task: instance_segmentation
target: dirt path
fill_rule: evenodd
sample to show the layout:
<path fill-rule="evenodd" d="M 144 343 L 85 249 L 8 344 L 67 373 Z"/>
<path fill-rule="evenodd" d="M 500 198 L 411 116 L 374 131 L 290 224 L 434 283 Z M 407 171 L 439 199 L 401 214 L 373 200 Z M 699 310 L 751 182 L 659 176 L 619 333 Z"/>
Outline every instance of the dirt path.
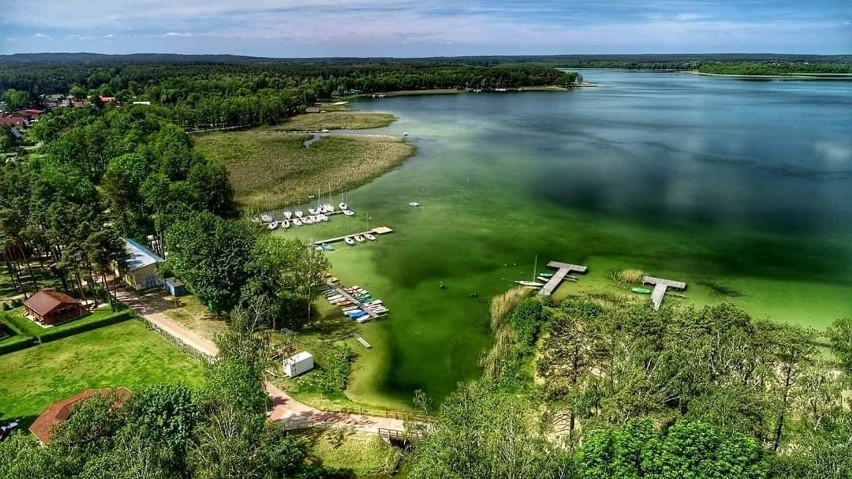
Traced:
<path fill-rule="evenodd" d="M 323 411 L 304 404 L 297 401 L 271 383 L 265 382 L 265 388 L 272 401 L 273 407 L 269 414 L 269 420 L 283 422 L 285 427 L 292 428 L 308 427 L 317 424 L 324 424 L 350 428 L 361 432 L 378 433 L 380 428 L 399 430 L 405 429 L 403 420 L 397 419 Z M 156 309 L 145 305 L 134 292 L 119 289 L 115 292 L 118 300 L 137 311 L 143 318 L 155 327 L 182 343 L 207 356 L 214 358 L 218 355 L 218 347 L 212 342 L 201 337 L 167 317 Z"/>

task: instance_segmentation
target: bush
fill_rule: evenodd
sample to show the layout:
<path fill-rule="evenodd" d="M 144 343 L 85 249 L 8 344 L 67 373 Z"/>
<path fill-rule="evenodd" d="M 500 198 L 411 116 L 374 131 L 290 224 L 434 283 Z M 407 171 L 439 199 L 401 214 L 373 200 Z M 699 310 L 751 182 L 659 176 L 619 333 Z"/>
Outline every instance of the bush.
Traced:
<path fill-rule="evenodd" d="M 3 302 L 2 305 L 2 311 L 7 311 L 11 309 L 11 305 L 9 303 L 5 302 Z"/>
<path fill-rule="evenodd" d="M 314 360 L 317 368 L 304 376 L 297 379 L 297 383 L 300 390 L 318 392 L 330 395 L 341 394 L 346 387 L 353 357 L 352 352 L 348 345 L 338 345 L 331 343 L 322 343 L 313 349 Z"/>

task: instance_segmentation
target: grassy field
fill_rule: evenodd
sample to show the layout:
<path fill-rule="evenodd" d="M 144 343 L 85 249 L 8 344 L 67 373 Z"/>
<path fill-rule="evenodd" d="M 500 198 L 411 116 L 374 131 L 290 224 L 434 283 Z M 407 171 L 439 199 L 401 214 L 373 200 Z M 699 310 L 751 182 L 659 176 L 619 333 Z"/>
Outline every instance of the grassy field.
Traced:
<path fill-rule="evenodd" d="M 131 320 L 9 354 L 0 357 L 0 420 L 18 417 L 28 424 L 50 404 L 87 388 L 126 387 L 132 390 L 147 385 L 168 382 L 185 382 L 195 386 L 203 384 L 204 366 L 135 320 Z"/>
<path fill-rule="evenodd" d="M 384 127 L 390 125 L 396 119 L 392 114 L 382 113 L 367 113 L 343 110 L 327 111 L 323 113 L 311 113 L 298 115 L 273 128 L 277 130 L 292 131 L 317 131 L 325 129 L 335 130 L 367 129 Z"/>
<path fill-rule="evenodd" d="M 86 314 L 79 318 L 74 320 L 65 322 L 55 326 L 44 327 L 23 316 L 24 309 L 20 307 L 6 312 L 0 313 L 0 320 L 8 324 L 11 316 L 15 316 L 16 320 L 13 324 L 21 329 L 21 332 L 33 337 L 38 337 L 46 333 L 56 331 L 72 328 L 76 328 L 83 324 L 93 323 L 101 321 L 116 314 L 110 308 L 99 309 Z"/>
<path fill-rule="evenodd" d="M 401 457 L 401 452 L 386 443 L 376 435 L 370 434 L 356 433 L 349 430 L 338 428 L 323 429 L 319 428 L 314 428 L 299 433 L 311 440 L 314 455 L 327 467 L 351 473 L 358 477 L 386 477 L 393 472 Z"/>
<path fill-rule="evenodd" d="M 269 210 L 287 205 L 307 202 L 309 196 L 318 192 L 341 191 L 358 186 L 398 165 L 414 153 L 414 147 L 405 143 L 401 139 L 387 136 L 326 136 L 308 148 L 302 146 L 308 136 L 265 129 L 254 129 L 240 132 L 218 132 L 201 135 L 197 139 L 197 148 L 209 158 L 226 164 L 235 193 L 235 200 L 240 207 L 250 212 Z"/>

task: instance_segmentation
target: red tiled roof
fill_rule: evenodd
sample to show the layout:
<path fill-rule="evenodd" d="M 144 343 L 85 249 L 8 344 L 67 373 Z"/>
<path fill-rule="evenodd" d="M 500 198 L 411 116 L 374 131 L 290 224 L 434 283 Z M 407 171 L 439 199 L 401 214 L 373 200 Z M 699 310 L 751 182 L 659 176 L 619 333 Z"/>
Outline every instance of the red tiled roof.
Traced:
<path fill-rule="evenodd" d="M 53 437 L 53 430 L 56 425 L 70 417 L 74 405 L 84 400 L 96 395 L 105 396 L 109 395 L 112 389 L 88 389 L 75 395 L 50 405 L 42 413 L 33 423 L 29 428 L 30 432 L 36 436 L 43 444 L 49 443 Z M 132 395 L 131 391 L 123 387 L 114 389 L 118 397 L 117 403 L 122 404 L 128 400 Z"/>
<path fill-rule="evenodd" d="M 41 316 L 45 316 L 55 309 L 63 305 L 72 304 L 80 305 L 81 302 L 65 294 L 53 291 L 42 290 L 37 293 L 25 301 L 24 305 L 31 310 L 36 312 Z"/>
<path fill-rule="evenodd" d="M 11 125 L 16 126 L 25 124 L 25 119 L 20 117 L 2 117 L 0 120 L 0 125 Z"/>

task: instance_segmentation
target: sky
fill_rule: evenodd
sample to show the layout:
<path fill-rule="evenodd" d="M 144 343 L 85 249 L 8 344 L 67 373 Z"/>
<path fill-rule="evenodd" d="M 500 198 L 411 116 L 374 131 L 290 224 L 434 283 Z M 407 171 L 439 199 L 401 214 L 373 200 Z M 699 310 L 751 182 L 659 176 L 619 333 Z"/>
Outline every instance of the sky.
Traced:
<path fill-rule="evenodd" d="M 234 54 L 275 57 L 381 56 L 412 57 L 474 55 L 653 53 L 783 53 L 852 54 L 852 0 L 459 0 L 453 1 L 415 0 L 0 0 L 0 54 L 39 52 Z"/>

